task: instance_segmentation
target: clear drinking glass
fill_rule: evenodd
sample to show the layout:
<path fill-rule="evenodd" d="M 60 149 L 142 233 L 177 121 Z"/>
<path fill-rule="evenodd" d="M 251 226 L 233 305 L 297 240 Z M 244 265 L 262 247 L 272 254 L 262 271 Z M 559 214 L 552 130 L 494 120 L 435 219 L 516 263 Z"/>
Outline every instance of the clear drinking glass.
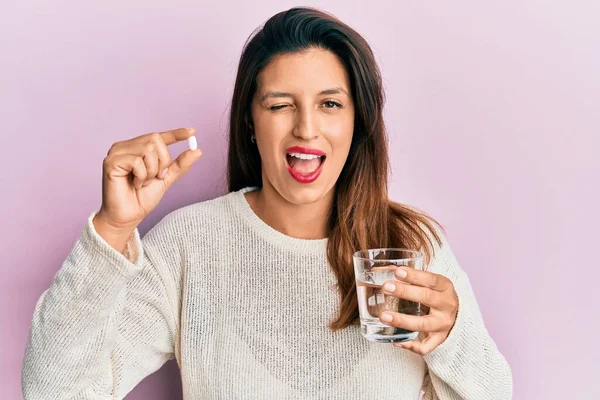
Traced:
<path fill-rule="evenodd" d="M 396 248 L 383 248 L 379 249 L 370 249 L 358 251 L 353 254 L 353 259 L 355 274 L 362 335 L 367 339 L 372 341 L 389 343 L 394 342 L 402 342 L 415 339 L 419 333 L 399 328 L 382 323 L 379 319 L 379 315 L 384 311 L 390 311 L 413 315 L 422 315 L 420 303 L 406 300 L 384 293 L 382 289 L 383 284 L 389 280 L 394 280 L 396 284 L 409 284 L 399 280 L 395 276 L 395 270 L 400 266 L 408 267 L 423 270 L 423 254 L 418 251 Z"/>

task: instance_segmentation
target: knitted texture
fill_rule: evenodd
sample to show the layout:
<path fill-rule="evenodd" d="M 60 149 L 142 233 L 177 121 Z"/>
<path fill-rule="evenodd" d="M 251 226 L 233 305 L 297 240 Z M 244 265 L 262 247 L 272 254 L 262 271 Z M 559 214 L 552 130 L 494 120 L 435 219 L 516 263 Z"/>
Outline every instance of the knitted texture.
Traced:
<path fill-rule="evenodd" d="M 246 188 L 208 201 L 192 204 L 171 212 L 141 238 L 137 228 L 128 244 L 132 251 L 129 258 L 110 247 L 94 229 L 92 212 L 66 260 L 36 304 L 27 343 L 22 374 L 24 399 L 121 399 L 145 377 L 159 369 L 166 361 L 175 358 L 180 368 L 184 399 L 374 399 L 381 400 L 418 399 L 423 387 L 427 399 L 504 400 L 512 397 L 512 380 L 510 368 L 486 330 L 468 278 L 458 264 L 445 238 L 428 270 L 447 276 L 453 283 L 459 299 L 459 310 L 456 322 L 446 341 L 424 357 L 391 345 L 366 341 L 356 325 L 334 333 L 326 327 L 338 308 L 339 297 L 335 287 L 336 279 L 326 259 L 327 239 L 294 239 L 266 225 L 251 209 L 243 193 L 256 188 Z"/>

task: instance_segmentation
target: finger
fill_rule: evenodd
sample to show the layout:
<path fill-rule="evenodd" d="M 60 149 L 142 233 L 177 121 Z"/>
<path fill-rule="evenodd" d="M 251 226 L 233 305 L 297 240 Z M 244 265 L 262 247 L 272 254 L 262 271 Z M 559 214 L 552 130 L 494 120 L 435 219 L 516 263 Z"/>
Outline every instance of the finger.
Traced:
<path fill-rule="evenodd" d="M 428 315 L 422 316 L 412 315 L 389 311 L 381 313 L 379 317 L 382 322 L 386 324 L 411 331 L 420 332 L 436 332 L 449 328 L 448 323 L 437 315 Z"/>
<path fill-rule="evenodd" d="M 157 147 L 156 147 L 158 158 L 159 165 L 158 168 L 159 173 L 158 174 L 158 178 L 162 179 L 163 177 L 162 172 L 170 166 L 171 162 L 171 156 L 166 144 L 163 139 L 163 138 L 159 133 L 154 137 L 156 137 Z"/>
<path fill-rule="evenodd" d="M 439 291 L 444 291 L 452 287 L 452 282 L 447 278 L 445 276 L 427 271 L 418 270 L 410 267 L 399 267 L 396 271 L 396 277 L 405 282 Z"/>
<path fill-rule="evenodd" d="M 154 168 L 149 169 L 148 173 L 150 177 L 155 177 L 159 179 L 163 178 L 162 174 L 165 169 L 168 168 L 171 163 L 171 156 L 166 143 L 165 143 L 161 134 L 157 132 L 149 135 L 149 142 L 147 143 L 152 143 L 152 150 L 157 161 L 156 164 L 156 172 L 154 175 Z M 150 183 L 148 179 L 144 184 L 144 186 Z M 145 151 L 144 147 L 141 151 Z"/>
<path fill-rule="evenodd" d="M 135 159 L 132 160 L 133 163 L 132 168 L 132 172 L 134 177 L 133 182 L 134 187 L 138 189 L 142 187 L 144 181 L 147 179 L 148 175 L 144 162 L 142 158 L 137 156 L 131 156 Z"/>
<path fill-rule="evenodd" d="M 145 164 L 142 158 L 138 156 L 129 154 L 121 154 L 119 155 L 112 155 L 105 158 L 105 168 L 107 168 L 107 172 L 110 176 L 123 177 L 133 173 L 133 186 L 138 189 L 142 187 L 143 182 L 146 180 L 147 174 Z"/>
<path fill-rule="evenodd" d="M 411 340 L 406 342 L 394 343 L 394 346 L 406 349 L 423 356 L 431 352 L 445 340 L 444 333 L 436 333 L 431 335 L 422 341 Z"/>
<path fill-rule="evenodd" d="M 191 128 L 180 128 L 163 132 L 159 132 L 163 140 L 166 145 L 170 145 L 180 141 L 186 140 L 190 137 L 195 134 L 195 129 Z"/>
<path fill-rule="evenodd" d="M 386 293 L 394 296 L 403 299 L 425 304 L 436 309 L 445 309 L 448 305 L 444 298 L 444 294 L 428 288 L 391 280 L 389 280 L 382 286 L 382 290 Z"/>
<path fill-rule="evenodd" d="M 140 156 L 144 161 L 146 167 L 147 175 L 146 180 L 143 184 L 143 186 L 147 186 L 153 178 L 157 178 L 161 179 L 161 173 L 170 163 L 170 155 L 167 148 L 160 135 L 156 133 L 144 142 L 138 141 L 119 146 L 114 149 L 113 154 L 130 154 Z"/>
<path fill-rule="evenodd" d="M 131 148 L 139 148 L 140 143 L 146 144 L 150 141 L 158 141 L 154 138 L 160 137 L 161 141 L 167 145 L 188 139 L 190 137 L 195 134 L 195 128 L 178 128 L 178 129 L 160 132 L 156 132 L 145 134 L 126 140 L 114 143 L 109 150 L 107 155 L 114 154 L 121 154 L 132 153 Z"/>
<path fill-rule="evenodd" d="M 159 171 L 159 165 L 158 154 L 156 150 L 156 146 L 153 142 L 147 146 L 147 149 L 142 158 L 143 158 L 147 173 L 146 181 L 147 182 L 158 176 Z"/>
<path fill-rule="evenodd" d="M 180 154 L 173 162 L 168 168 L 167 176 L 163 179 L 167 182 L 168 187 L 177 180 L 191 168 L 192 164 L 200 158 L 202 154 L 202 150 L 198 149 L 196 150 L 187 150 Z"/>

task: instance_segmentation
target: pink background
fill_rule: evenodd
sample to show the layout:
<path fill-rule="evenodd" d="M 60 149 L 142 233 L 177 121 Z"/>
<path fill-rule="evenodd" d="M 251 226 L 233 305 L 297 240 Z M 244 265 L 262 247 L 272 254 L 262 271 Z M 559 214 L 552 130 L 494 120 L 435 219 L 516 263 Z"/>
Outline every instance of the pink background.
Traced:
<path fill-rule="evenodd" d="M 356 28 L 371 43 L 381 67 L 387 91 L 386 119 L 390 135 L 393 174 L 391 197 L 428 211 L 445 225 L 457 257 L 470 277 L 489 331 L 512 366 L 516 399 L 600 398 L 597 336 L 598 312 L 591 307 L 598 301 L 598 260 L 592 255 L 598 244 L 599 166 L 593 151 L 600 147 L 600 7 L 598 1 L 425 1 L 324 1 L 317 4 Z M 139 1 L 68 2 L 57 1 L 3 1 L 0 7 L 0 118 L 2 122 L 1 225 L 0 335 L 2 340 L 0 382 L 2 398 L 20 399 L 20 375 L 24 348 L 34 305 L 66 258 L 88 215 L 101 205 L 101 163 L 111 143 L 152 131 L 188 126 L 196 127 L 204 157 L 169 192 L 140 228 L 142 235 L 163 216 L 178 207 L 224 194 L 227 110 L 239 55 L 247 35 L 270 16 L 296 4 L 286 1 L 239 2 Z M 176 363 L 171 361 L 157 373 L 141 382 L 128 399 L 177 399 L 181 390 Z M 173 157 L 185 148 L 184 143 L 170 147 Z"/>

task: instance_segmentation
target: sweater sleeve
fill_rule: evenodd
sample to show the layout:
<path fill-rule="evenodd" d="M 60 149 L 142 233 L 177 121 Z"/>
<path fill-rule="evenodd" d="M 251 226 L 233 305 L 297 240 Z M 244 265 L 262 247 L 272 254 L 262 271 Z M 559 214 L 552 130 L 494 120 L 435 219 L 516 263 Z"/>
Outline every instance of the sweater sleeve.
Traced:
<path fill-rule="evenodd" d="M 23 395 L 26 400 L 45 399 L 121 399 L 145 377 L 157 370 L 167 361 L 175 357 L 174 350 L 178 330 L 173 297 L 176 292 L 168 275 L 168 269 L 159 251 L 160 240 L 154 239 L 155 247 L 149 246 L 148 235 L 161 238 L 162 231 L 159 223 L 142 240 L 137 228 L 128 245 L 134 249 L 131 261 L 113 248 L 96 232 L 92 221 L 97 211 L 91 214 L 68 256 L 54 278 L 50 287 L 44 291 L 36 304 L 27 341 L 21 378 Z"/>
<path fill-rule="evenodd" d="M 466 274 L 459 265 L 444 235 L 440 233 L 442 240 L 442 245 L 436 248 L 436 255 L 428 270 L 445 276 L 453 282 L 459 304 L 457 316 L 454 326 L 445 341 L 432 351 L 424 356 L 429 376 L 424 388 L 425 394 L 424 399 L 441 400 L 459 399 L 474 400 L 490 399 L 503 400 L 512 398 L 512 376 L 510 367 L 486 329 L 472 287 Z"/>

